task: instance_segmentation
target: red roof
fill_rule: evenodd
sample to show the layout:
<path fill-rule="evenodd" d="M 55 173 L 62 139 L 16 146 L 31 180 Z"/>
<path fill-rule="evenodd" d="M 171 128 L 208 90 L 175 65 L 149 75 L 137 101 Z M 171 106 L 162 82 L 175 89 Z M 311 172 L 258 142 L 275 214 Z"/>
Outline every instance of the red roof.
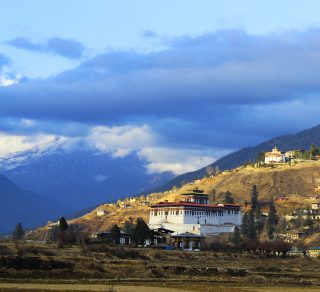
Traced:
<path fill-rule="evenodd" d="M 217 204 L 212 205 L 206 204 L 202 204 L 186 202 L 181 201 L 179 202 L 161 202 L 157 204 L 150 206 L 151 208 L 162 207 L 175 207 L 173 206 L 182 207 L 197 207 L 214 208 L 233 207 L 240 207 L 240 205 L 234 204 L 221 204 L 223 205 Z"/>

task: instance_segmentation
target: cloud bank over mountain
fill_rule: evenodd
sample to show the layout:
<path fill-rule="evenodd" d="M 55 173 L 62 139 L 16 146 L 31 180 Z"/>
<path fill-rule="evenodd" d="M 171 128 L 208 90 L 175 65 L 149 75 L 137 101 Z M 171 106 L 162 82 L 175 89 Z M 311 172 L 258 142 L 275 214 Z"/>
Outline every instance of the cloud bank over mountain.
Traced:
<path fill-rule="evenodd" d="M 318 123 L 319 101 L 320 29 L 314 28 L 301 31 L 294 30 L 260 35 L 249 34 L 242 30 L 219 30 L 195 36 L 162 37 L 151 31 L 144 31 L 142 38 L 156 40 L 162 45 L 156 50 L 141 51 L 109 49 L 97 55 L 83 60 L 74 68 L 48 78 L 24 80 L 17 84 L 0 88 L 0 116 L 2 120 L 2 128 L 22 149 L 29 142 L 16 136 L 52 135 L 81 138 L 99 150 L 115 157 L 126 155 L 134 151 L 150 162 L 148 171 L 170 170 L 179 173 L 195 169 L 234 149 L 253 144 L 276 135 L 295 132 Z M 9 42 L 11 46 L 36 52 L 48 51 L 72 58 L 82 57 L 84 47 L 81 43 L 60 39 L 51 39 L 42 43 L 31 42 L 28 38 L 16 38 Z M 21 125 L 22 120 L 35 122 L 29 125 Z M 0 54 L 0 67 L 9 64 L 2 60 Z"/>

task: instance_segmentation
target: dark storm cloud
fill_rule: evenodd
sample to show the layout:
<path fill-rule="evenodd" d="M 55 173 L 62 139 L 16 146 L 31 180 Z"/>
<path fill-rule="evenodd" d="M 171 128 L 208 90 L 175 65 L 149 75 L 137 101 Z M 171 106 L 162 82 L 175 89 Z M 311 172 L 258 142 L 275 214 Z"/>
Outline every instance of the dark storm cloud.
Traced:
<path fill-rule="evenodd" d="M 253 36 L 237 30 L 227 31 L 219 31 L 196 37 L 182 37 L 164 40 L 165 49 L 156 52 L 140 53 L 133 51 L 122 51 L 106 52 L 83 63 L 73 70 L 67 71 L 51 79 L 30 81 L 22 84 L 0 89 L 0 115 L 5 116 L 70 120 L 85 123 L 118 123 L 137 120 L 153 124 L 165 135 L 175 140 L 216 146 L 221 141 L 231 147 L 239 147 L 288 131 L 300 130 L 301 125 L 307 125 L 314 113 L 313 108 L 320 108 L 319 100 L 320 86 L 320 30 L 315 29 L 304 32 L 292 31 L 279 34 Z M 297 120 L 297 102 L 310 104 L 304 108 L 305 116 Z M 289 123 L 280 116 L 287 116 Z M 167 127 L 158 126 L 162 121 Z M 284 125 L 276 125 L 280 120 Z"/>
<path fill-rule="evenodd" d="M 43 43 L 32 43 L 29 39 L 22 37 L 18 37 L 7 42 L 7 44 L 18 49 L 22 49 L 36 52 L 40 52 L 51 53 L 62 56 L 67 58 L 76 59 L 81 58 L 83 53 L 84 48 L 82 44 L 78 41 L 59 38 L 58 37 L 52 38 L 47 41 Z"/>

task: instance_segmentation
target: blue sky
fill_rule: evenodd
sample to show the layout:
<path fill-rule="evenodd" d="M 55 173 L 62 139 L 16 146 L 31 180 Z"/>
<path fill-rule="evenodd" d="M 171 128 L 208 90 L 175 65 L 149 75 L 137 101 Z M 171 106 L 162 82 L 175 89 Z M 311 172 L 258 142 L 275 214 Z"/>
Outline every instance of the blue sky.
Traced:
<path fill-rule="evenodd" d="M 319 124 L 318 114 L 320 107 L 319 94 L 320 32 L 318 12 L 320 8 L 320 1 L 128 1 L 40 1 L 1 1 L 0 28 L 0 157 L 15 152 L 48 146 L 54 141 L 84 140 L 98 149 L 108 149 L 108 155 L 122 156 L 134 151 L 149 163 L 149 171 L 158 172 L 169 170 L 180 173 L 198 168 L 235 149 L 257 143 L 277 135 L 291 133 Z"/>

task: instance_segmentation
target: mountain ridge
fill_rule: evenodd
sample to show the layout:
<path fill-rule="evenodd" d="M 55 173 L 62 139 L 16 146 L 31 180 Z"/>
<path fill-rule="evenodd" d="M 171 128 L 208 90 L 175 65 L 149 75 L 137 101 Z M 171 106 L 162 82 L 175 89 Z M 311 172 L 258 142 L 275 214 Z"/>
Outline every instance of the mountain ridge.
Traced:
<path fill-rule="evenodd" d="M 5 176 L 0 174 L 0 233 L 6 233 L 11 232 L 16 224 L 20 222 L 27 228 L 33 228 L 45 223 L 49 220 L 55 220 L 64 214 L 72 212 L 72 208 L 54 200 L 54 199 L 47 198 L 33 192 L 28 191 L 21 188 L 14 183 Z"/>
<path fill-rule="evenodd" d="M 75 210 L 80 210 L 108 201 L 114 201 L 129 194 L 138 194 L 146 190 L 160 185 L 172 178 L 173 174 L 169 172 L 164 172 L 160 174 L 148 174 L 146 170 L 147 163 L 141 160 L 135 153 L 130 154 L 125 157 L 113 157 L 109 154 L 103 153 L 87 147 L 81 147 L 78 149 L 52 149 L 48 151 L 39 153 L 22 153 L 0 160 L 0 172 L 18 185 L 25 189 L 62 202 L 68 205 L 73 206 Z M 21 164 L 19 160 L 23 160 Z"/>
<path fill-rule="evenodd" d="M 255 146 L 245 147 L 239 150 L 226 155 L 209 165 L 198 170 L 180 175 L 161 186 L 150 190 L 150 192 L 160 192 L 172 189 L 174 186 L 179 187 L 186 183 L 196 179 L 203 178 L 206 174 L 206 170 L 208 166 L 215 168 L 216 167 L 223 171 L 224 170 L 231 169 L 242 165 L 249 160 L 254 161 L 259 152 L 264 151 L 270 151 L 275 146 L 284 151 L 303 148 L 306 149 L 310 148 L 311 144 L 314 143 L 320 145 L 320 125 L 318 125 L 294 134 L 281 135 L 258 144 Z"/>

